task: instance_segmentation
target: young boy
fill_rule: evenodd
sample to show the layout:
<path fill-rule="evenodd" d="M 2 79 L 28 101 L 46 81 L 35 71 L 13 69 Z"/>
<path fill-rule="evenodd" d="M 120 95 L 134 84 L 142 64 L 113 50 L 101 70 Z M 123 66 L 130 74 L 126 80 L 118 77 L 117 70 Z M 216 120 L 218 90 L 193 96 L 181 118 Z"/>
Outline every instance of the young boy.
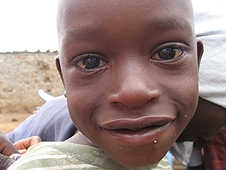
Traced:
<path fill-rule="evenodd" d="M 102 169 L 115 169 L 138 168 L 151 169 L 161 160 L 191 119 L 196 108 L 198 97 L 198 66 L 202 53 L 202 44 L 196 41 L 194 30 L 192 6 L 189 0 L 173 0 L 169 1 L 163 0 L 143 0 L 138 3 L 134 0 L 126 1 L 99 0 L 95 1 L 77 0 L 70 0 L 66 1 L 60 1 L 57 20 L 58 24 L 59 56 L 55 61 L 65 87 L 69 112 L 72 120 L 80 132 L 67 141 L 59 143 L 40 143 L 33 148 L 8 169 L 30 169 L 34 168 L 51 169 L 81 169 L 85 168 Z"/>

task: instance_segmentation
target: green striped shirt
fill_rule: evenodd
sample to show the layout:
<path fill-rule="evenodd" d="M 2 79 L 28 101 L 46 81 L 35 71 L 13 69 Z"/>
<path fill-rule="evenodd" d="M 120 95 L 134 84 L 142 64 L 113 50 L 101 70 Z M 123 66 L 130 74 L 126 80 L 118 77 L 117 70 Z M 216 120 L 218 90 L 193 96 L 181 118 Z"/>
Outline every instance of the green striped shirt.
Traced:
<path fill-rule="evenodd" d="M 65 142 L 43 142 L 29 148 L 28 152 L 24 155 L 17 161 L 11 166 L 10 166 L 8 170 L 69 170 L 67 169 L 74 170 L 72 169 L 79 170 L 89 169 L 96 170 L 106 169 L 119 170 L 127 170 L 129 169 L 120 165 L 113 160 L 101 150 L 97 148 L 89 146 L 81 145 Z M 156 170 L 164 170 L 162 169 L 168 170 L 172 169 L 167 159 L 163 158 L 159 163 L 159 164 L 151 167 L 139 168 L 139 170 L 153 169 Z"/>

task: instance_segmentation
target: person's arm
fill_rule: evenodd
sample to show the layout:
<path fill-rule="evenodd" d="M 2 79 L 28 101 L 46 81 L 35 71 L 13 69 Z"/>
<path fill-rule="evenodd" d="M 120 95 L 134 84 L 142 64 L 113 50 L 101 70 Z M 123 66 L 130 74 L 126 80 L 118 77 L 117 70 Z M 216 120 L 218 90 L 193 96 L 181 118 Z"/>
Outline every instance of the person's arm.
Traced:
<path fill-rule="evenodd" d="M 1 130 L 0 131 L 0 170 L 5 170 L 11 165 L 15 162 L 15 159 L 13 159 L 9 156 L 16 155 L 24 154 L 26 152 L 29 147 L 40 142 L 42 142 L 41 141 L 40 137 L 36 136 L 35 136 L 21 140 L 13 144 L 9 141 Z"/>
<path fill-rule="evenodd" d="M 19 153 L 15 146 L 8 140 L 1 130 L 0 131 L 0 169 L 2 170 L 6 170 L 9 166 L 15 162 L 14 160 L 9 157 L 11 155 L 15 153 Z"/>
<path fill-rule="evenodd" d="M 31 136 L 33 137 L 26 138 L 18 141 L 13 144 L 20 153 L 21 154 L 27 153 L 26 152 L 29 147 L 38 143 L 41 142 L 41 138 L 38 136 Z"/>
<path fill-rule="evenodd" d="M 8 156 L 9 156 L 14 153 L 19 153 L 15 146 L 9 141 L 1 130 L 0 131 L 0 153 L 5 155 Z"/>
<path fill-rule="evenodd" d="M 64 96 L 60 96 L 46 102 L 36 114 L 32 115 L 29 117 L 11 132 L 7 134 L 6 135 L 9 140 L 14 143 L 15 142 L 19 140 L 33 136 L 39 136 L 42 140 L 43 141 L 63 141 L 69 138 L 73 135 L 74 135 L 77 129 L 76 128 L 72 122 L 69 115 L 67 105 L 66 99 Z"/>

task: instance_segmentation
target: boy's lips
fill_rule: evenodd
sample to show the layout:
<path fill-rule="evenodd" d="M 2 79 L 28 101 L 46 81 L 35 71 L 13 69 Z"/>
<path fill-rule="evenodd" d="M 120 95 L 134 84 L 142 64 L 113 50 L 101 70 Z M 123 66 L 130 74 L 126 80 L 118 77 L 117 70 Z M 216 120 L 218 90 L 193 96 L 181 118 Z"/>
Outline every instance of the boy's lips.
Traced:
<path fill-rule="evenodd" d="M 106 122 L 101 125 L 102 130 L 103 130 L 110 136 L 114 138 L 127 145 L 131 145 L 135 146 L 144 145 L 152 142 L 156 143 L 159 137 L 167 130 L 169 125 L 174 121 L 174 118 L 168 117 L 150 117 L 144 116 L 146 117 L 137 118 L 135 119 L 125 118 L 113 120 Z"/>

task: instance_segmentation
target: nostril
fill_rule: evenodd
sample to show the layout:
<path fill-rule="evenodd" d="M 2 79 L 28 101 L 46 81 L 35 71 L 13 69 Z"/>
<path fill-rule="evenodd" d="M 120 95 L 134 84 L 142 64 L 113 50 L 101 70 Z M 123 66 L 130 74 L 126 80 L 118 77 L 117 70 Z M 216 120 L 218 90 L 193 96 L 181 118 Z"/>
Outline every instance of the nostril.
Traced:
<path fill-rule="evenodd" d="M 149 91 L 141 92 L 140 90 L 140 93 L 122 93 L 122 92 L 118 94 L 113 94 L 109 96 L 109 102 L 112 106 L 117 107 L 125 107 L 129 109 L 136 109 L 142 107 L 143 105 L 152 104 L 158 101 L 159 97 L 160 97 L 159 93 L 156 91 Z"/>
<path fill-rule="evenodd" d="M 118 102 L 111 102 L 111 105 L 115 107 L 122 106 L 122 104 Z"/>
<path fill-rule="evenodd" d="M 157 102 L 159 98 L 151 98 L 153 99 L 149 99 L 146 103 L 147 104 L 152 104 Z"/>

